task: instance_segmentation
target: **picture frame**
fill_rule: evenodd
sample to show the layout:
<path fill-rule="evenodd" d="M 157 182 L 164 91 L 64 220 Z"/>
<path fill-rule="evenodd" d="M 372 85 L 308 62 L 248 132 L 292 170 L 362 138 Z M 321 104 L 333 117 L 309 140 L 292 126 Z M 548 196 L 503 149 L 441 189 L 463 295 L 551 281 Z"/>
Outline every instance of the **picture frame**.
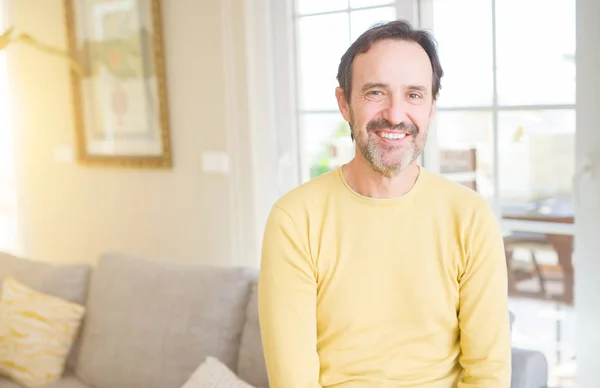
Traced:
<path fill-rule="evenodd" d="M 71 69 L 71 79 L 74 111 L 77 161 L 85 165 L 121 167 L 167 169 L 172 168 L 172 157 L 162 21 L 161 0 L 64 0 L 65 14 L 69 53 L 78 65 L 78 69 Z"/>

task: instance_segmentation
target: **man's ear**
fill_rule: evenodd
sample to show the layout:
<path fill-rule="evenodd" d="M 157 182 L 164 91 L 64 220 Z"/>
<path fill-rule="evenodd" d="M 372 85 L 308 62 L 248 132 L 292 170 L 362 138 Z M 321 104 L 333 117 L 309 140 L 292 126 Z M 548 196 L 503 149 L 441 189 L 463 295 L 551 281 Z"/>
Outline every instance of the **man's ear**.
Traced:
<path fill-rule="evenodd" d="M 345 95 L 345 91 L 341 87 L 337 87 L 335 91 L 336 97 L 338 104 L 339 109 L 345 121 L 350 122 L 351 120 L 350 109 L 348 101 L 346 101 Z"/>

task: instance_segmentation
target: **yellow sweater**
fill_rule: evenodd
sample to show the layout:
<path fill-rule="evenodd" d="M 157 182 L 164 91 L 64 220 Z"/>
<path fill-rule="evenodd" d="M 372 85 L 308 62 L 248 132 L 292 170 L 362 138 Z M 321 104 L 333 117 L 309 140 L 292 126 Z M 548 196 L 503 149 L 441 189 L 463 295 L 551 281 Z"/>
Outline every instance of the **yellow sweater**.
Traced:
<path fill-rule="evenodd" d="M 359 195 L 346 184 L 339 168 L 298 187 L 281 198 L 272 209 L 265 231 L 259 287 L 259 307 L 261 332 L 271 388 L 386 388 L 407 387 L 430 388 L 508 388 L 510 384 L 510 333 L 507 300 L 507 277 L 502 236 L 495 216 L 485 201 L 476 193 L 421 168 L 417 183 L 405 196 L 392 199 L 374 199 Z"/>

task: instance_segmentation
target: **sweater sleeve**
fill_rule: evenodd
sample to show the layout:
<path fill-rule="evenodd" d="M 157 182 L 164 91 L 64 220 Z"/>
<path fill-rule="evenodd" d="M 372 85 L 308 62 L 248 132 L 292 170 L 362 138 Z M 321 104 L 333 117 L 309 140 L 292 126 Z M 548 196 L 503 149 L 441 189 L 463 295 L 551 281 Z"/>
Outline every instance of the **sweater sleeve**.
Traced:
<path fill-rule="evenodd" d="M 319 388 L 320 365 L 317 350 L 317 318 L 316 309 L 317 291 L 316 270 L 309 253 L 307 236 L 302 235 L 290 216 L 276 205 L 269 216 L 264 234 L 258 290 L 260 328 L 270 388 Z"/>
<path fill-rule="evenodd" d="M 465 267 L 460 280 L 460 293 L 459 320 L 461 353 L 460 362 L 464 370 L 461 381 L 457 388 L 506 388 L 510 387 L 511 362 L 510 327 L 507 294 L 507 268 L 502 234 L 495 215 L 486 203 L 475 215 L 467 231 L 467 251 Z"/>

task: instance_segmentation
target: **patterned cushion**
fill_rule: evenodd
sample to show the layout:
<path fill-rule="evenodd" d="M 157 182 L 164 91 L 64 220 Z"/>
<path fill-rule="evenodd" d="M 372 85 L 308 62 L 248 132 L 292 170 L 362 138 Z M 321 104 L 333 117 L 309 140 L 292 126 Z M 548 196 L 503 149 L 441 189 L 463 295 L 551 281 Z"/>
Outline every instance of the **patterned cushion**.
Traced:
<path fill-rule="evenodd" d="M 20 283 L 12 277 L 6 277 L 2 286 L 2 296 L 0 303 L 0 373 L 25 386 L 49 384 L 57 381 L 63 376 L 66 360 L 74 341 L 85 311 L 84 307 L 57 297 L 35 291 Z"/>
<path fill-rule="evenodd" d="M 187 382 L 181 388 L 255 388 L 241 380 L 225 365 L 216 358 L 212 357 L 207 357 L 205 361 L 199 366 Z"/>
<path fill-rule="evenodd" d="M 36 291 L 51 295 L 79 304 L 84 304 L 86 300 L 89 277 L 92 269 L 91 266 L 82 264 L 66 264 L 43 262 L 15 256 L 0 252 L 0 289 L 4 278 L 8 277 L 12 277 Z M 80 342 L 76 341 L 72 348 L 71 353 L 67 362 L 68 368 L 74 369 L 76 365 L 76 361 Z M 1 383 L 0 388 L 3 388 Z"/>

